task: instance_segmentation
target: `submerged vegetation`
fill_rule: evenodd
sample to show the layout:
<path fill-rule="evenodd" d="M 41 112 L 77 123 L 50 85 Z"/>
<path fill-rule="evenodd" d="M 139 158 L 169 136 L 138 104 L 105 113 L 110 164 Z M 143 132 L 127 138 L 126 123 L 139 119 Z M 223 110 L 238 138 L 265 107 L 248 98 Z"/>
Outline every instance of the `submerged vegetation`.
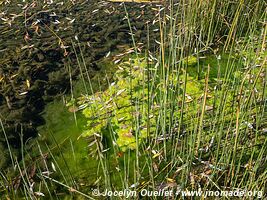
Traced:
<path fill-rule="evenodd" d="M 110 197 L 98 195 L 108 191 L 120 191 L 129 190 L 137 193 L 129 198 L 160 199 L 164 197 L 150 196 L 142 196 L 143 188 L 150 191 L 171 190 L 177 192 L 173 199 L 187 199 L 179 191 L 253 191 L 253 196 L 242 195 L 236 198 L 245 199 L 264 198 L 266 192 L 267 142 L 267 113 L 266 109 L 267 55 L 266 47 L 267 25 L 266 2 L 258 0 L 240 1 L 205 1 L 201 0 L 171 1 L 153 3 L 143 2 L 134 3 L 98 2 L 93 3 L 94 13 L 113 13 L 112 20 L 123 14 L 123 20 L 119 20 L 120 25 L 112 32 L 113 27 L 100 19 L 103 28 L 98 24 L 92 25 L 88 34 L 78 27 L 78 32 L 70 41 L 63 67 L 65 78 L 52 83 L 56 86 L 67 80 L 70 92 L 61 96 L 45 107 L 45 125 L 37 129 L 38 138 L 24 141 L 23 136 L 19 138 L 19 151 L 13 152 L 9 142 L 4 121 L 4 113 L 0 115 L 3 136 L 0 145 L 0 150 L 8 148 L 3 155 L 2 167 L 8 164 L 7 157 L 10 157 L 10 166 L 0 173 L 0 194 L 4 198 L 49 199 L 105 199 Z M 75 6 L 85 5 L 89 1 L 68 2 L 76 16 L 79 16 L 80 9 L 75 10 Z M 204 193 L 192 198 L 204 198 Z M 220 196 L 221 199 L 232 199 L 233 197 Z M 27 87 L 31 88 L 30 83 L 23 79 Z M 0 103 L 4 101 L 5 95 L 1 94 Z M 94 48 L 99 49 L 100 53 L 94 54 Z M 111 200 L 121 198 L 112 195 Z M 122 47 L 119 39 L 124 39 Z M 132 11 L 133 6 L 139 11 Z M 90 17 L 90 24 L 95 18 Z M 97 65 L 98 70 L 91 70 Z M 102 18 L 100 14 L 95 19 Z M 89 42 L 89 52 L 86 46 Z M 102 39 L 107 46 L 103 46 Z M 122 199 L 127 199 L 125 194 Z"/>

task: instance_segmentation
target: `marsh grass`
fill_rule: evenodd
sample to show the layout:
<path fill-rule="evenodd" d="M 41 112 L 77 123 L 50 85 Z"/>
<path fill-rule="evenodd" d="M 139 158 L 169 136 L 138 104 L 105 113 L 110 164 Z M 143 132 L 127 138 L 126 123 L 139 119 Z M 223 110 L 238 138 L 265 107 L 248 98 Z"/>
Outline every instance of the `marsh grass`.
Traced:
<path fill-rule="evenodd" d="M 77 178 L 69 163 L 76 159 L 75 146 L 70 140 L 72 155 L 66 158 L 60 143 L 54 138 L 54 148 L 47 146 L 47 153 L 38 147 L 42 161 L 35 162 L 36 173 L 39 178 L 38 192 L 32 190 L 30 173 L 23 172 L 27 167 L 22 158 L 22 165 L 11 156 L 14 168 L 20 175 L 22 194 L 29 199 L 40 199 L 43 193 L 53 199 L 59 191 L 70 194 L 69 199 L 76 197 L 94 199 L 89 189 L 98 187 L 99 191 L 128 189 L 139 191 L 144 188 L 154 190 L 170 188 L 186 190 L 248 190 L 265 192 L 267 175 L 266 170 L 266 62 L 266 3 L 262 1 L 204 1 L 200 0 L 175 2 L 171 0 L 164 6 L 157 6 L 158 12 L 155 19 L 159 26 L 159 47 L 154 53 L 148 49 L 140 54 L 138 50 L 126 5 L 125 10 L 135 51 L 133 55 L 126 56 L 118 66 L 123 67 L 127 62 L 128 69 L 127 76 L 122 78 L 130 77 L 127 87 L 130 108 L 125 115 L 130 115 L 131 136 L 135 140 L 134 149 L 119 147 L 118 142 L 118 132 L 126 128 L 114 126 L 113 121 L 120 109 L 114 107 L 111 116 L 104 100 L 100 101 L 107 123 L 97 132 L 86 137 L 90 144 L 89 153 L 97 159 L 93 161 L 80 163 L 85 165 L 96 164 L 96 174 L 87 189 L 79 187 Z M 106 87 L 97 91 L 92 85 L 98 82 L 98 88 L 102 86 L 101 81 L 91 80 L 81 51 L 80 55 L 75 51 L 77 61 L 86 95 L 94 98 L 102 94 L 114 85 L 118 84 L 118 80 L 112 80 L 110 74 L 105 76 Z M 6 182 L 11 182 L 5 174 L 1 174 L 1 189 L 6 196 L 17 197 L 17 188 L 5 189 Z M 143 73 L 138 80 L 139 88 L 135 89 L 135 66 L 143 67 Z M 76 45 L 73 41 L 73 49 L 80 48 L 78 40 Z M 145 129 L 147 137 L 139 139 Z M 75 124 L 79 121 L 74 112 Z M 98 117 L 100 111 L 96 110 L 94 114 Z M 22 156 L 26 147 L 22 145 Z M 53 171 L 54 175 L 43 174 Z M 148 26 L 147 34 L 149 38 L 150 31 Z M 76 99 L 72 92 L 71 100 Z M 49 154 L 49 160 L 43 159 Z M 118 103 L 115 97 L 112 102 Z M 83 120 L 91 121 L 90 117 Z M 94 129 L 88 126 L 89 131 Z M 115 94 L 123 88 L 119 88 Z"/>
<path fill-rule="evenodd" d="M 124 160 L 134 160 L 131 167 L 124 162 L 122 171 L 124 178 L 121 185 L 128 190 L 130 185 L 124 182 L 130 181 L 137 191 L 142 187 L 156 189 L 163 185 L 168 186 L 175 185 L 185 189 L 219 190 L 230 189 L 240 189 L 264 191 L 265 185 L 264 180 L 266 176 L 264 172 L 266 148 L 265 126 L 266 104 L 266 57 L 265 48 L 266 22 L 265 3 L 258 1 L 252 1 L 248 3 L 243 1 L 235 2 L 200 1 L 194 2 L 182 1 L 179 5 L 170 2 L 170 10 L 159 7 L 158 20 L 160 31 L 159 35 L 160 39 L 159 50 L 154 54 L 144 56 L 147 61 L 145 74 L 142 85 L 143 90 L 140 94 L 148 93 L 147 101 L 133 101 L 134 112 L 144 113 L 142 109 L 146 103 L 147 115 L 154 112 L 152 105 L 160 105 L 156 121 L 156 130 L 151 137 L 149 128 L 152 123 L 147 116 L 147 142 L 140 142 L 139 138 L 142 127 L 139 116 L 133 119 L 134 123 L 132 127 L 135 134 L 136 147 L 135 152 L 124 153 Z M 191 55 L 197 58 L 197 63 L 192 66 L 189 61 Z M 190 86 L 198 86 L 198 93 L 192 93 Z M 197 76 L 190 77 L 190 69 L 196 71 Z M 200 60 L 202 56 L 208 57 L 205 64 Z M 191 91 L 192 101 L 188 102 L 188 95 Z M 130 28 L 133 40 L 135 48 L 134 34 Z M 121 152 L 114 148 L 115 155 Z M 140 53 L 135 59 L 142 59 Z M 158 66 L 151 71 L 150 66 Z M 117 188 L 114 183 L 114 190 L 122 188 Z M 155 62 L 150 62 L 153 57 Z M 134 171 L 129 173 L 129 168 Z M 131 173 L 132 179 L 128 179 Z M 213 61 L 209 60 L 213 56 Z M 159 138 L 163 139 L 158 142 Z"/>

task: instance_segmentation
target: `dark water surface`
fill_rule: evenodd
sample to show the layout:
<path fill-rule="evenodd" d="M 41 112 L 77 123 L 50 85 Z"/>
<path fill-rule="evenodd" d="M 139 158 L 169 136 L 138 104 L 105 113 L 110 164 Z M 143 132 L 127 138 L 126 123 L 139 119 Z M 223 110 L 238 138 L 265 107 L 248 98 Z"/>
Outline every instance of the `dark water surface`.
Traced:
<path fill-rule="evenodd" d="M 0 43 L 0 115 L 3 125 L 5 131 L 0 130 L 0 147 L 7 150 L 5 135 L 6 134 L 11 148 L 15 151 L 22 145 L 21 138 L 24 142 L 37 135 L 37 127 L 46 123 L 40 114 L 44 109 L 46 104 L 61 95 L 70 91 L 70 76 L 74 79 L 83 71 L 87 71 L 92 78 L 100 69 L 99 61 L 109 53 L 117 50 L 121 50 L 132 43 L 131 37 L 129 33 L 129 27 L 123 5 L 118 3 L 102 2 L 92 0 L 90 1 L 78 1 L 74 3 L 70 1 L 53 1 L 53 3 L 35 2 L 30 3 L 18 1 L 14 1 L 1 3 L 0 10 L 0 32 L 1 32 Z M 139 42 L 146 41 L 147 25 L 152 23 L 155 11 L 151 8 L 157 6 L 148 4 L 144 5 L 131 3 L 126 5 L 132 26 L 135 33 L 135 37 Z M 0 155 L 7 159 L 8 152 L 5 152 Z M 153 25 L 148 28 L 153 30 Z"/>

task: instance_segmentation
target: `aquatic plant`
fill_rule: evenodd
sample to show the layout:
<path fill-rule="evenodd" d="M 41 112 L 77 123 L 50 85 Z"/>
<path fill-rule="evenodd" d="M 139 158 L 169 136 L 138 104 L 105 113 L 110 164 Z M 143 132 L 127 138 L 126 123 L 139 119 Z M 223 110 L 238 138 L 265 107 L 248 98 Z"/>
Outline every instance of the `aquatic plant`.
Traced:
<path fill-rule="evenodd" d="M 148 105 L 144 102 L 148 99 L 147 88 L 142 87 L 143 80 L 147 78 L 145 74 L 145 61 L 138 62 L 139 59 L 128 59 L 130 60 L 119 65 L 118 69 L 114 74 L 114 80 L 105 91 L 99 92 L 89 96 L 84 96 L 80 98 L 78 103 L 81 105 L 87 104 L 85 109 L 83 111 L 84 116 L 88 119 L 87 127 L 82 136 L 86 137 L 95 134 L 101 134 L 106 130 L 113 130 L 118 140 L 114 141 L 124 152 L 127 148 L 135 149 L 136 143 L 136 137 L 140 140 L 145 137 L 143 131 L 139 133 L 133 126 L 138 118 L 142 125 L 142 129 L 146 129 L 145 125 L 146 121 L 145 114 Z M 139 105 L 143 105 L 142 112 L 137 111 L 135 107 Z M 150 125 L 155 127 L 155 123 Z M 154 119 L 156 117 L 150 117 Z"/>

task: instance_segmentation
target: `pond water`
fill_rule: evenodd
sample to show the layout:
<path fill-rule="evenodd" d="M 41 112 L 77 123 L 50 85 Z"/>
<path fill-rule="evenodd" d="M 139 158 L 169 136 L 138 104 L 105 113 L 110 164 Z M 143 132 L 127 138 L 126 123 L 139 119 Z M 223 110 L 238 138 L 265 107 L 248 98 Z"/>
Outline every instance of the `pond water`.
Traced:
<path fill-rule="evenodd" d="M 98 179 L 103 173 L 101 170 L 99 159 L 97 159 L 90 154 L 92 150 L 88 146 L 91 141 L 85 138 L 81 137 L 82 132 L 86 129 L 87 120 L 81 112 L 69 112 L 71 111 L 66 105 L 66 101 L 71 99 L 71 95 L 65 95 L 46 105 L 43 116 L 45 120 L 45 125 L 38 127 L 38 138 L 33 143 L 31 150 L 31 152 L 37 152 L 37 155 L 40 155 L 40 148 L 43 153 L 49 152 L 47 163 L 49 165 L 49 169 L 54 173 L 53 177 L 58 180 L 71 187 L 75 186 L 86 193 L 95 187 L 95 183 L 99 181 Z M 188 67 L 188 74 L 196 79 L 198 76 L 201 81 L 204 77 L 204 73 L 207 69 L 208 64 L 211 65 L 210 79 L 218 77 L 218 62 L 221 68 L 220 71 L 222 77 L 224 75 L 225 67 L 229 61 L 229 59 L 236 65 L 236 61 L 225 54 L 219 60 L 214 56 L 208 56 L 204 58 L 201 58 L 199 63 L 194 63 Z M 73 92 L 73 98 L 77 98 L 82 94 L 86 94 L 86 91 L 84 87 L 84 83 L 81 79 L 74 83 Z M 114 171 L 113 181 L 112 185 L 116 186 L 121 185 L 121 181 L 119 177 L 120 173 Z M 114 157 L 113 153 L 107 154 L 108 158 L 110 155 L 109 165 L 113 165 L 116 166 L 119 158 Z M 112 73 L 113 70 L 104 70 L 99 72 L 99 77 L 104 77 L 103 73 Z M 94 80 L 94 89 L 97 90 L 96 78 Z M 68 189 L 59 184 L 55 184 L 60 186 L 63 191 Z M 131 162 L 134 162 L 134 156 L 133 154 Z M 40 146 L 37 148 L 36 143 Z M 130 167 L 133 169 L 134 165 Z"/>
<path fill-rule="evenodd" d="M 56 167 L 56 174 L 59 174 L 61 181 L 65 177 L 68 183 L 72 183 L 72 177 L 75 177 L 76 181 L 81 184 L 83 183 L 86 187 L 96 181 L 97 175 L 97 166 L 98 164 L 96 160 L 88 155 L 88 142 L 82 138 L 78 139 L 82 132 L 87 121 L 81 116 L 78 112 L 75 117 L 73 113 L 69 112 L 67 108 L 62 100 L 56 100 L 46 106 L 44 117 L 47 123 L 43 126 L 38 128 L 38 134 L 40 135 L 38 139 L 38 143 L 39 143 L 43 152 L 48 152 L 48 150 L 53 157 L 54 158 L 50 158 L 48 163 L 53 163 Z M 59 170 L 62 170 L 62 174 L 60 174 Z M 57 167 L 60 166 L 60 169 Z"/>
<path fill-rule="evenodd" d="M 12 1 L 0 2 L 0 28 L 1 32 L 0 43 L 0 113 L 4 128 L 9 141 L 10 145 L 14 150 L 14 154 L 20 154 L 15 150 L 20 148 L 21 144 L 21 134 L 24 142 L 30 138 L 35 137 L 37 133 L 36 128 L 46 122 L 39 116 L 43 110 L 45 105 L 54 99 L 58 95 L 69 92 L 70 84 L 69 80 L 70 72 L 74 80 L 80 72 L 79 67 L 86 68 L 91 77 L 97 73 L 101 67 L 100 60 L 112 51 L 123 48 L 131 43 L 131 39 L 128 34 L 129 30 L 128 22 L 124 18 L 124 7 L 118 3 L 91 1 L 80 1 L 74 4 L 71 0 L 64 2 L 56 0 L 57 1 L 45 1 L 29 4 L 28 2 Z M 134 19 L 133 26 L 138 33 L 136 37 L 140 42 L 146 40 L 146 33 L 141 31 L 146 29 L 144 22 L 151 17 L 152 11 L 148 5 L 144 7 L 139 4 L 130 4 L 128 13 Z M 1 127 L 0 134 L 0 145 L 3 149 L 7 148 L 5 137 Z M 10 155 L 7 150 L 1 156 L 3 161 Z M 6 166 L 6 162 L 1 162 L 0 167 L 1 168 Z M 135 18 L 144 12 L 146 13 L 143 17 Z M 86 66 L 82 65 L 86 62 Z"/>

